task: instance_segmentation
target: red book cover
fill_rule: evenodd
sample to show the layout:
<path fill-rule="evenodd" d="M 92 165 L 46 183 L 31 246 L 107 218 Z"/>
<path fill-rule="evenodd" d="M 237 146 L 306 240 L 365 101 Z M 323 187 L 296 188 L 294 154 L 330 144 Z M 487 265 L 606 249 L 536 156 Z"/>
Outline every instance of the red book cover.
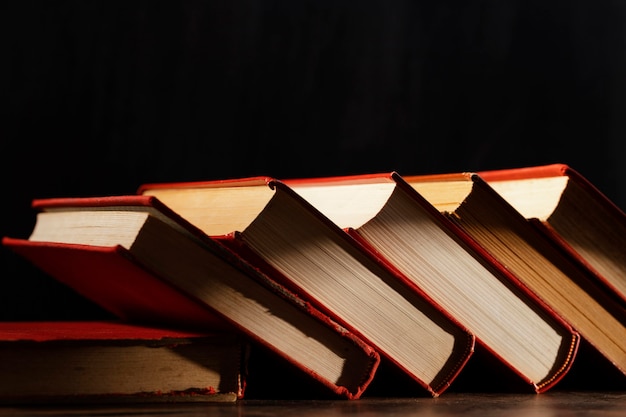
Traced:
<path fill-rule="evenodd" d="M 199 281 L 183 276 L 171 266 L 167 276 L 158 274 L 131 250 L 120 245 L 104 246 L 54 242 L 40 242 L 3 236 L 2 243 L 69 287 L 125 320 L 140 323 L 164 324 L 203 329 L 235 329 L 305 373 L 340 397 L 358 399 L 374 377 L 380 358 L 377 352 L 361 339 L 332 320 L 326 315 L 253 267 L 225 247 L 214 241 L 173 212 L 154 197 L 138 196 L 115 196 L 98 198 L 60 198 L 35 200 L 32 205 L 40 211 L 83 208 L 96 211 L 111 208 L 139 209 L 143 207 L 165 219 L 172 225 L 190 231 L 202 244 L 201 249 L 194 249 L 218 266 L 197 264 Z M 293 343 L 302 343 L 301 350 L 316 349 L 344 363 L 343 367 L 352 374 L 341 376 L 341 369 L 336 379 L 317 367 L 324 366 L 316 359 L 309 359 L 290 344 L 287 339 L 267 332 L 267 328 L 282 329 L 297 338 Z M 197 258 L 177 259 L 181 263 L 197 262 Z"/>
<path fill-rule="evenodd" d="M 574 361 L 580 340 L 578 333 L 555 313 L 490 254 L 411 187 L 397 172 L 318 178 L 306 178 L 283 180 L 290 186 L 331 218 L 336 218 L 338 223 L 345 231 L 356 239 L 393 272 L 401 281 L 432 298 L 440 305 L 456 313 L 455 317 L 475 334 L 477 343 L 500 361 L 522 380 L 531 386 L 537 392 L 545 392 L 559 382 L 566 374 Z M 422 286 L 426 284 L 423 271 L 417 272 L 406 267 L 407 259 L 398 259 L 397 263 L 391 260 L 383 251 L 399 252 L 380 243 L 383 238 L 391 247 L 405 244 L 413 256 L 426 257 L 421 254 L 420 244 L 436 245 L 433 241 L 420 243 L 419 230 L 411 236 L 411 242 L 401 242 L 394 231 L 392 222 L 388 219 L 385 227 L 390 230 L 384 237 L 367 235 L 368 224 L 380 216 L 384 207 L 392 199 L 391 192 L 397 188 L 421 211 L 433 222 L 455 238 L 457 244 L 473 257 L 487 264 L 492 273 L 487 275 L 490 282 L 501 281 L 506 283 L 499 288 L 500 293 L 478 294 L 474 295 L 469 288 L 462 294 L 460 290 L 457 298 L 472 298 L 476 305 L 484 304 L 484 298 L 491 300 L 490 306 L 484 310 L 486 315 L 481 321 L 486 322 L 492 308 L 498 309 L 501 318 L 510 320 L 512 324 L 510 339 L 522 344 L 530 343 L 521 329 L 519 338 L 514 337 L 518 330 L 516 322 L 522 323 L 522 318 L 513 314 L 507 316 L 505 306 L 508 302 L 501 293 L 511 284 L 515 287 L 508 291 L 515 298 L 519 298 L 530 307 L 528 314 L 538 312 L 565 336 L 561 349 L 568 352 L 543 381 L 534 380 L 519 370 L 510 359 L 497 352 L 489 342 L 482 337 L 483 331 L 472 325 L 470 319 L 458 317 L 462 310 L 457 303 L 448 301 L 436 295 L 440 287 L 447 284 L 449 279 L 442 275 L 434 290 L 429 291 Z M 350 204 L 350 198 L 360 201 L 381 201 L 369 213 Z M 449 294 L 462 284 L 452 277 L 453 286 L 444 292 Z M 476 283 L 484 276 L 467 274 L 467 280 Z M 407 222 L 401 221 L 403 229 L 407 230 L 410 213 L 402 212 Z M 460 272 L 449 269 L 448 276 L 458 276 Z M 351 185 L 368 185 L 352 192 Z M 367 193 L 364 198 L 357 197 L 358 193 Z M 377 183 L 381 186 L 369 186 Z M 466 269 L 472 269 L 469 263 Z M 392 215 L 396 218 L 402 215 Z M 457 263 L 462 261 L 457 257 Z M 389 188 L 385 184 L 394 186 Z"/>
<path fill-rule="evenodd" d="M 264 272 L 367 341 L 390 363 L 410 377 L 432 395 L 437 396 L 446 390 L 468 361 L 474 349 L 474 335 L 420 290 L 401 281 L 379 259 L 303 199 L 283 182 L 270 177 L 250 177 L 212 181 L 144 184 L 137 191 L 144 195 L 154 195 L 213 238 L 224 244 Z M 395 336 L 380 336 L 388 330 L 377 329 L 374 336 L 365 329 L 371 320 L 365 317 L 384 314 L 388 324 L 383 327 L 398 326 L 398 320 L 387 316 L 396 306 L 387 299 L 381 299 L 378 307 L 369 306 L 373 301 L 367 297 L 380 297 L 377 286 L 408 305 L 441 331 L 442 322 L 447 334 L 455 334 L 454 347 L 447 362 L 431 383 L 417 371 L 408 369 L 415 361 L 389 353 L 398 346 L 389 346 Z M 231 228 L 221 228 L 220 212 L 235 210 L 244 205 L 257 208 L 256 216 L 249 216 L 248 224 Z M 424 333 L 424 328 L 411 327 L 412 330 L 398 330 L 398 333 L 417 334 Z M 225 197 L 220 191 L 230 189 L 246 192 L 241 198 L 238 191 Z M 253 202 L 254 187 L 257 191 L 267 194 Z M 373 286 L 363 285 L 361 274 L 369 277 Z M 221 189 L 208 196 L 206 190 Z M 323 249 L 331 241 L 333 249 Z M 421 340 L 426 341 L 433 336 L 427 334 Z"/>
<path fill-rule="evenodd" d="M 135 260 L 128 250 L 120 246 L 107 247 L 46 242 L 35 242 L 24 239 L 4 237 L 1 243 L 16 253 L 29 260 L 40 269 L 71 288 L 81 295 L 95 302 L 118 317 L 127 321 L 176 325 L 182 324 L 191 328 L 230 329 L 223 319 L 200 303 L 175 288 L 164 280 L 156 278 L 154 274 Z"/>
<path fill-rule="evenodd" d="M 92 341 L 147 340 L 160 340 L 210 337 L 227 333 L 220 330 L 201 331 L 197 329 L 148 325 L 120 321 L 92 320 L 84 321 L 16 321 L 0 322 L 0 342 L 21 341 L 45 342 L 52 341 L 82 341 L 87 340 Z"/>

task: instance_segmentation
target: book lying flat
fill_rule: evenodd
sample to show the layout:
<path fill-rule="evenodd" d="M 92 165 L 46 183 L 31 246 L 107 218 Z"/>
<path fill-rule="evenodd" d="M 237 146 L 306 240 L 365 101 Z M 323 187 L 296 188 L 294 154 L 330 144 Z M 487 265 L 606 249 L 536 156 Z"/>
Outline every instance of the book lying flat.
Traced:
<path fill-rule="evenodd" d="M 534 222 L 539 227 L 575 259 L 597 275 L 599 281 L 626 303 L 626 214 L 584 176 L 565 164 L 552 164 L 540 166 L 484 171 L 478 173 L 482 178 L 525 217 Z"/>
<path fill-rule="evenodd" d="M 29 240 L 4 237 L 3 244 L 28 259 L 55 278 L 123 319 L 134 322 L 166 324 L 204 329 L 224 328 L 238 331 L 254 343 L 265 347 L 340 398 L 357 399 L 372 380 L 380 360 L 379 354 L 362 340 L 292 293 L 243 261 L 229 250 L 209 238 L 153 197 L 132 195 L 97 198 L 65 198 L 34 200 L 32 205 L 38 210 L 36 222 Z"/>
<path fill-rule="evenodd" d="M 451 173 L 438 175 L 407 176 L 403 178 L 440 211 L 469 234 L 474 240 L 502 264 L 530 290 L 577 331 L 595 349 L 622 374 L 626 374 L 626 310 L 597 283 L 596 277 L 565 253 L 490 186 L 477 173 Z"/>
<path fill-rule="evenodd" d="M 26 321 L 22 322 L 0 322 L 0 404 L 28 404 L 146 402 L 178 402 L 189 401 L 232 402 L 244 396 L 247 341 L 233 332 L 202 332 L 146 326 L 110 321 Z"/>
<path fill-rule="evenodd" d="M 543 392 L 556 384 L 570 368 L 578 348 L 579 336 L 501 265 L 490 256 L 468 236 L 421 196 L 395 172 L 377 174 L 284 180 L 293 189 L 348 233 L 354 236 L 407 280 L 423 290 L 476 335 L 477 343 L 483 346 L 496 357 L 535 392 Z"/>
<path fill-rule="evenodd" d="M 378 351 L 387 364 L 391 364 L 415 383 L 414 395 L 438 396 L 448 388 L 473 353 L 475 336 L 419 289 L 401 280 L 359 243 L 308 203 L 282 182 L 272 178 L 257 177 L 229 180 L 183 183 L 144 184 L 137 193 L 155 196 L 213 238 L 227 245 L 243 257 L 361 337 Z"/>

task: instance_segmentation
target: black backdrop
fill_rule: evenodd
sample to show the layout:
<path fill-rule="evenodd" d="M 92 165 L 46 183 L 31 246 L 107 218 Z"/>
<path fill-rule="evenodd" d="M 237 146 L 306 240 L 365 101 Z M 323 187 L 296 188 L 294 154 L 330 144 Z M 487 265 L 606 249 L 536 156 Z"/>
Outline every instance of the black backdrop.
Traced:
<path fill-rule="evenodd" d="M 626 3 L 615 1 L 512 0 L 482 1 L 364 0 L 359 2 L 320 0 L 101 1 L 24 1 L 3 2 L 2 11 L 2 152 L 3 208 L 1 235 L 27 237 L 35 219 L 29 205 L 32 198 L 133 193 L 142 182 L 200 180 L 256 175 L 291 177 L 334 175 L 395 170 L 403 174 L 489 169 L 564 162 L 581 171 L 622 207 L 626 207 L 626 176 L 623 171 L 626 98 Z M 2 248 L 0 319 L 7 320 L 102 317 L 106 314 Z"/>

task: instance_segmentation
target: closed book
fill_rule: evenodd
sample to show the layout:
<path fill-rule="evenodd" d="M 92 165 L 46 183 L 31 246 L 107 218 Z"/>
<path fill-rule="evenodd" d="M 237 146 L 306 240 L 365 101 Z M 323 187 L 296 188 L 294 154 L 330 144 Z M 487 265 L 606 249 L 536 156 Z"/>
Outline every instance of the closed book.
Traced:
<path fill-rule="evenodd" d="M 132 322 L 164 324 L 203 329 L 229 329 L 239 332 L 254 344 L 267 349 L 300 371 L 303 377 L 311 378 L 334 396 L 351 399 L 359 398 L 373 378 L 380 360 L 378 353 L 361 339 L 297 296 L 248 264 L 181 218 L 154 197 L 133 195 L 125 196 L 44 199 L 32 201 L 38 211 L 35 225 L 29 239 L 3 238 L 3 244 L 28 259 L 55 278 L 125 320 Z"/>
<path fill-rule="evenodd" d="M 246 259 L 361 337 L 379 352 L 385 363 L 400 371 L 414 386 L 410 392 L 414 395 L 438 396 L 447 389 L 473 354 L 475 336 L 418 288 L 400 279 L 381 261 L 281 181 L 266 176 L 236 179 L 198 182 L 145 184 L 138 189 L 139 194 L 156 196 L 175 211 L 209 235 L 227 245 Z"/>
<path fill-rule="evenodd" d="M 576 262 L 510 204 L 477 173 L 469 172 L 413 176 L 404 176 L 405 180 L 441 212 L 461 228 L 514 275 L 532 292 L 581 335 L 583 340 L 599 353 L 623 377 L 626 372 L 626 310 L 598 284 L 595 276 Z"/>
<path fill-rule="evenodd" d="M 154 402 L 232 402 L 244 396 L 248 342 L 234 332 L 204 332 L 125 323 L 114 321 L 25 321 L 21 322 L 0 322 L 0 404 L 50 404 Z"/>
<path fill-rule="evenodd" d="M 549 236 L 577 261 L 597 276 L 599 282 L 626 304 L 626 214 L 586 177 L 566 164 L 556 164 L 486 171 L 478 172 L 482 178 L 525 217 Z"/>

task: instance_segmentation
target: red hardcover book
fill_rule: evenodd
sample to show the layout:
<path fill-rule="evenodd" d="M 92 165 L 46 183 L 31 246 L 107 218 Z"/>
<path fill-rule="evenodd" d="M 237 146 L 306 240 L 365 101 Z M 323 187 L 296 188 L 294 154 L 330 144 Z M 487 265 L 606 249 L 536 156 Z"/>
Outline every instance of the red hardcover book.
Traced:
<path fill-rule="evenodd" d="M 352 331 L 362 337 L 380 353 L 386 364 L 392 365 L 415 382 L 414 395 L 422 393 L 437 396 L 446 390 L 465 365 L 473 352 L 475 336 L 418 288 L 398 278 L 386 265 L 282 182 L 272 178 L 256 177 L 240 179 L 184 183 L 144 184 L 137 193 L 155 196 L 216 240 L 222 242 L 263 271 Z"/>
<path fill-rule="evenodd" d="M 404 176 L 405 180 L 441 212 L 462 229 L 475 241 L 510 271 L 513 275 L 566 322 L 617 371 L 620 377 L 617 382 L 626 381 L 623 377 L 626 372 L 626 311 L 615 297 L 598 284 L 597 277 L 566 253 L 510 204 L 478 174 L 469 172 L 414 176 Z"/>
<path fill-rule="evenodd" d="M 551 164 L 540 166 L 484 171 L 478 173 L 482 178 L 525 217 L 531 221 L 559 245 L 576 260 L 596 275 L 600 283 L 626 303 L 626 221 L 626 214 L 583 175 L 565 164 Z"/>
<path fill-rule="evenodd" d="M 100 198 L 64 198 L 35 200 L 32 205 L 38 210 L 36 224 L 29 239 L 3 238 L 3 244 L 29 260 L 58 280 L 125 320 L 141 323 L 155 323 L 206 329 L 226 328 L 238 331 L 257 344 L 266 348 L 325 387 L 338 396 L 353 399 L 359 398 L 373 378 L 380 360 L 378 353 L 361 339 L 294 294 L 242 260 L 231 251 L 209 238 L 152 196 L 113 196 Z"/>
<path fill-rule="evenodd" d="M 523 285 L 519 280 L 477 244 L 461 229 L 443 215 L 395 172 L 375 174 L 284 180 L 288 185 L 338 225 L 361 242 L 406 281 L 420 288 L 476 335 L 477 344 L 496 357 L 535 392 L 544 392 L 557 383 L 570 368 L 577 350 L 579 337 L 575 331 Z"/>
<path fill-rule="evenodd" d="M 158 402 L 186 402 L 190 401 L 231 402 L 243 397 L 245 385 L 247 354 L 247 344 L 241 336 L 232 332 L 204 332 L 148 326 L 111 321 L 28 321 L 24 322 L 0 322 L 0 404 L 99 403 Z"/>

